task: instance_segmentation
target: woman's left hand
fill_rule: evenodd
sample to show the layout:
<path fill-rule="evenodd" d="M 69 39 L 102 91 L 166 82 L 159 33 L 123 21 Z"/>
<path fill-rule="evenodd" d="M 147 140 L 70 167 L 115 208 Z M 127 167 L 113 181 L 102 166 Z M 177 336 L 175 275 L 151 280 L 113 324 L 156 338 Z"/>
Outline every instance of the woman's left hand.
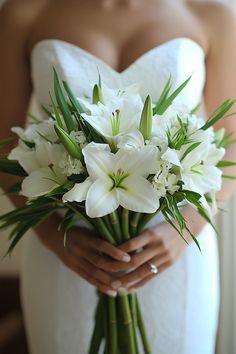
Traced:
<path fill-rule="evenodd" d="M 183 254 L 188 245 L 174 229 L 167 223 L 163 222 L 157 226 L 146 230 L 140 235 L 127 242 L 119 247 L 123 251 L 129 253 L 131 256 L 131 260 L 129 263 L 121 265 L 120 263 L 114 262 L 110 265 L 113 272 L 120 272 L 132 270 L 129 274 L 118 276 L 118 280 L 112 283 L 112 287 L 117 290 L 118 285 L 121 290 L 121 293 L 130 292 L 144 285 L 176 262 Z M 158 270 L 157 274 L 151 273 L 150 264 L 151 263 L 156 266 Z"/>

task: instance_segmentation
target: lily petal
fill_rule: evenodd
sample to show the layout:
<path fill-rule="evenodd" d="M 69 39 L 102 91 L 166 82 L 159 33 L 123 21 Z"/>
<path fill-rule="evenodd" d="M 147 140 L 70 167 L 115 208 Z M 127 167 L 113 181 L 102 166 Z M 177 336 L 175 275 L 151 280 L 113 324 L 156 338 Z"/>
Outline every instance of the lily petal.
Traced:
<path fill-rule="evenodd" d="M 73 201 L 80 202 L 86 200 L 87 195 L 88 191 L 91 186 L 93 182 L 92 179 L 88 177 L 84 182 L 75 184 L 73 188 L 63 195 L 63 202 L 75 202 Z"/>
<path fill-rule="evenodd" d="M 109 172 L 113 170 L 114 159 L 114 155 L 109 151 L 109 146 L 105 144 L 102 144 L 90 143 L 83 149 L 83 153 L 85 160 L 87 169 L 89 174 L 94 180 L 98 178 L 106 178 L 109 173 Z"/>
<path fill-rule="evenodd" d="M 55 188 L 61 185 L 66 181 L 66 176 L 63 181 L 61 176 L 57 176 L 53 173 L 49 167 L 47 168 L 42 168 L 37 171 L 32 172 L 32 173 L 23 180 L 21 194 L 29 198 L 32 198 L 41 196 L 46 194 L 50 192 Z"/>
<path fill-rule="evenodd" d="M 120 169 L 128 173 L 141 175 L 145 177 L 152 173 L 156 173 L 158 166 L 158 149 L 154 146 L 149 145 L 139 149 L 138 150 L 134 149 L 121 149 L 117 152 L 116 156 L 116 160 L 115 171 Z"/>
<path fill-rule="evenodd" d="M 138 212 L 151 213 L 155 212 L 159 207 L 160 203 L 159 202 L 159 198 L 157 193 L 149 181 L 142 177 L 136 175 L 127 178 L 123 181 L 122 186 L 125 189 L 121 188 L 117 189 L 118 196 L 120 205 L 129 210 Z"/>
<path fill-rule="evenodd" d="M 105 215 L 109 214 L 118 208 L 119 204 L 117 197 L 116 189 L 112 189 L 112 180 L 108 179 L 97 180 L 93 183 L 88 192 L 86 202 L 86 211 L 89 217 L 93 218 L 97 217 L 101 217 Z"/>

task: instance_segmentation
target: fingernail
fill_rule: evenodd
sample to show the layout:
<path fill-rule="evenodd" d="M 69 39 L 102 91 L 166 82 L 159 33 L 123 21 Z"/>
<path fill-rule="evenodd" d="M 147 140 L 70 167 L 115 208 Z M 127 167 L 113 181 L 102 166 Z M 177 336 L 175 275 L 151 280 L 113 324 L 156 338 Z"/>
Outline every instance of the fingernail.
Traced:
<path fill-rule="evenodd" d="M 118 289 L 118 293 L 120 296 L 124 296 L 127 295 L 128 292 L 126 288 L 121 287 L 121 288 Z"/>
<path fill-rule="evenodd" d="M 107 295 L 111 297 L 116 297 L 117 296 L 117 292 L 112 290 L 108 290 L 110 291 L 107 291 Z"/>
<path fill-rule="evenodd" d="M 124 256 L 122 259 L 124 262 L 130 262 L 131 258 L 129 255 Z"/>
<path fill-rule="evenodd" d="M 122 283 L 119 281 L 113 281 L 111 284 L 112 288 L 116 290 L 121 287 Z"/>

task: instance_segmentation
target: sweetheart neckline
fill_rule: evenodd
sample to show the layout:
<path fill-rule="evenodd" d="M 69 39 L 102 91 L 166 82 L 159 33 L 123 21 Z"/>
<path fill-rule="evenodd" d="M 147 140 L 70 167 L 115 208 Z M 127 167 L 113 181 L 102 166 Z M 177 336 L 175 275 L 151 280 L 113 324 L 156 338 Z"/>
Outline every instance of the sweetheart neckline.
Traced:
<path fill-rule="evenodd" d="M 202 54 L 204 59 L 206 55 L 204 50 L 202 46 L 196 41 L 188 37 L 178 37 L 169 40 L 158 45 L 146 51 L 138 57 L 129 65 L 121 71 L 115 69 L 106 62 L 100 58 L 86 50 L 75 44 L 70 42 L 59 39 L 53 38 L 43 39 L 35 43 L 32 48 L 30 54 L 31 60 L 35 52 L 39 47 L 44 45 L 48 43 L 59 43 L 62 45 L 67 46 L 81 52 L 86 56 L 96 61 L 117 75 L 121 75 L 125 73 L 141 60 L 155 51 L 159 51 L 164 48 L 178 41 L 186 41 L 198 48 Z"/>

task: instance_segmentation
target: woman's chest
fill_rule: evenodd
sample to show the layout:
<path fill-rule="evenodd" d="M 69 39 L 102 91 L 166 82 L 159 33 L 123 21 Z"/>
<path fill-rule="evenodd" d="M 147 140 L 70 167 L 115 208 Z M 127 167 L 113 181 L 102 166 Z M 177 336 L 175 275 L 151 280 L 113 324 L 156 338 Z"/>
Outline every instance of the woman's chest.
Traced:
<path fill-rule="evenodd" d="M 142 55 L 151 49 L 160 45 L 174 38 L 183 37 L 191 38 L 205 48 L 204 38 L 198 23 L 191 12 L 177 5 L 171 2 L 171 6 L 167 7 L 169 1 L 166 1 L 164 7 L 161 1 L 155 2 L 155 7 L 151 1 L 144 8 L 132 9 L 128 9 L 122 8 L 116 11 L 105 11 L 96 6 L 92 7 L 87 6 L 81 7 L 68 6 L 68 4 L 63 6 L 64 1 L 60 1 L 60 5 L 54 7 L 48 7 L 38 18 L 32 30 L 29 41 L 29 54 L 36 43 L 44 39 L 59 39 L 76 45 L 102 60 L 117 71 L 121 72 Z"/>

